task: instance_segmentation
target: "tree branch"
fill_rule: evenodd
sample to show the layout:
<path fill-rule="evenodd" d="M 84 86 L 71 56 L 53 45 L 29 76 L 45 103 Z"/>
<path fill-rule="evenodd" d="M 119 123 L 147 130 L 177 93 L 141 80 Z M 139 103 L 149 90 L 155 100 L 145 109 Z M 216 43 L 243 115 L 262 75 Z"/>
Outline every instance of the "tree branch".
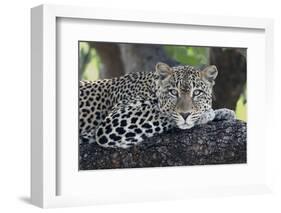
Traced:
<path fill-rule="evenodd" d="M 213 122 L 195 127 L 189 130 L 181 130 L 177 129 L 148 139 L 140 145 L 129 149 L 122 149 L 104 148 L 94 144 L 80 144 L 80 158 L 79 167 L 81 170 L 100 169 L 127 168 L 152 167 L 178 166 L 191 165 L 221 164 L 240 163 L 246 163 L 246 123 L 236 120 L 234 121 L 225 121 Z"/>

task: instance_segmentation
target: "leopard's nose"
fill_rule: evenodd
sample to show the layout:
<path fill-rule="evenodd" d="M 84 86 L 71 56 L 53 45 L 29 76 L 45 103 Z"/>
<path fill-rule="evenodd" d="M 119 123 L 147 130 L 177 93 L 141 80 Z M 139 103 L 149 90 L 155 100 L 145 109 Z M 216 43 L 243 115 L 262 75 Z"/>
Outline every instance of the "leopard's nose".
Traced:
<path fill-rule="evenodd" d="M 187 113 L 180 113 L 180 114 L 183 118 L 185 121 L 187 118 L 191 113 L 189 112 Z"/>

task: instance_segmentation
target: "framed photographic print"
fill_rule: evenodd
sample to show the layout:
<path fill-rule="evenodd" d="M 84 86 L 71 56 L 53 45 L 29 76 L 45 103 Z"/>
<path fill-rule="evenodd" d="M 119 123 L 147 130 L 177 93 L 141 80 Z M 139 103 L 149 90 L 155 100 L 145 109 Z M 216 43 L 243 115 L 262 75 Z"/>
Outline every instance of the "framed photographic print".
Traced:
<path fill-rule="evenodd" d="M 272 76 L 272 33 L 273 27 L 272 20 L 249 18 L 205 16 L 199 16 L 184 14 L 167 14 L 159 12 L 109 10 L 105 13 L 105 9 L 43 5 L 31 10 L 32 72 L 32 128 L 31 197 L 34 204 L 43 207 L 69 206 L 121 202 L 137 202 L 147 200 L 161 200 L 200 196 L 247 194 L 270 192 L 270 166 L 266 150 L 270 145 L 270 117 L 260 113 L 271 107 L 273 99 L 266 95 L 272 85 L 268 83 Z M 261 103 L 261 99 L 268 100 Z"/>

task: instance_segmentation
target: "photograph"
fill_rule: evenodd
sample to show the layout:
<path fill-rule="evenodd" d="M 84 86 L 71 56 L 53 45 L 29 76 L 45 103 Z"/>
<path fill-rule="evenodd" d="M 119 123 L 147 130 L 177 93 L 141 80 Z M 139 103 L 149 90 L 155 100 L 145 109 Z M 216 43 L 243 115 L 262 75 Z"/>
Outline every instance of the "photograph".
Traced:
<path fill-rule="evenodd" d="M 153 211 L 149 203 L 158 209 L 164 206 L 163 210 L 187 209 L 196 210 L 202 206 L 205 212 L 220 207 L 224 210 L 230 206 L 234 213 L 241 206 L 245 210 L 276 208 L 279 198 L 275 180 L 278 175 L 280 159 L 278 137 L 280 123 L 278 90 L 281 73 L 275 71 L 274 49 L 276 41 L 275 19 L 270 16 L 276 13 L 265 11 L 265 16 L 255 15 L 251 4 L 243 6 L 243 11 L 237 4 L 223 8 L 213 3 L 201 8 L 194 5 L 175 4 L 164 7 L 158 3 L 154 5 L 143 4 L 142 8 L 118 3 L 116 8 L 105 3 L 104 8 L 97 5 L 54 5 L 44 4 L 31 7 L 28 31 L 30 38 L 30 45 L 26 42 L 18 42 L 30 47 L 30 73 L 27 77 L 30 91 L 29 97 L 23 99 L 29 102 L 30 113 L 19 113 L 30 121 L 29 155 L 25 158 L 28 165 L 27 169 L 16 162 L 15 166 L 7 165 L 16 171 L 19 166 L 26 172 L 25 190 L 29 190 L 30 197 L 20 197 L 21 201 L 42 208 L 80 207 L 93 206 L 114 206 L 110 210 L 116 211 L 116 205 L 131 211 L 134 204 Z M 24 77 L 16 78 L 4 77 L 6 83 L 13 79 L 22 81 Z M 187 8 L 200 8 L 199 12 L 189 13 Z M 144 212 L 142 207 L 132 209 Z M 23 149 L 16 149 L 20 155 Z M 260 195 L 265 202 L 259 202 Z M 196 201 L 191 209 L 192 201 Z M 18 186 L 11 188 L 22 189 Z M 23 73 L 24 68 L 18 70 Z M 244 205 L 237 205 L 241 201 Z"/>
<path fill-rule="evenodd" d="M 210 47 L 186 45 L 158 44 L 125 43 L 86 41 L 78 41 L 78 67 L 77 71 L 79 88 L 78 112 L 79 124 L 79 138 L 77 143 L 79 147 L 79 170 L 87 170 L 180 166 L 247 163 L 247 48 L 229 47 Z"/>

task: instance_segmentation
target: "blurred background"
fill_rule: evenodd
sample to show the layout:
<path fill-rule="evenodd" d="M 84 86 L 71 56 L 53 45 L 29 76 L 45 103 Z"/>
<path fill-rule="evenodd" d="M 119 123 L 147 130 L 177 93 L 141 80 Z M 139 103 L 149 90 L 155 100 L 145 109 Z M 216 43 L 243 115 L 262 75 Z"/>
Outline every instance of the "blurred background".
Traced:
<path fill-rule="evenodd" d="M 197 67 L 203 67 L 211 64 L 217 66 L 219 72 L 214 89 L 214 96 L 213 109 L 224 108 L 235 110 L 238 119 L 246 121 L 247 119 L 246 75 L 247 63 L 246 49 L 240 48 L 203 47 L 184 46 L 145 44 L 128 44 L 85 41 L 79 41 L 79 75 L 81 80 L 93 80 L 117 77 L 132 72 L 147 71 L 145 72 L 154 71 L 156 62 L 164 62 L 171 66 L 183 64 L 191 65 Z"/>

